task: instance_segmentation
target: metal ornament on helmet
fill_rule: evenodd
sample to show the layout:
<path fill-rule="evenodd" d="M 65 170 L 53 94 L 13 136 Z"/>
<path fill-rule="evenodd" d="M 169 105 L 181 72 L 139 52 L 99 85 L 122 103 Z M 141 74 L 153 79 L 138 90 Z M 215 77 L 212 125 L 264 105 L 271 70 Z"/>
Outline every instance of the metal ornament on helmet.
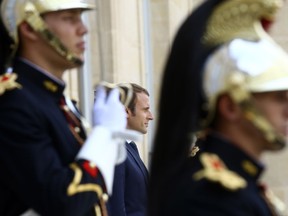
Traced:
<path fill-rule="evenodd" d="M 68 60 L 77 64 L 81 64 L 83 62 L 74 55 L 74 54 L 67 50 L 60 40 L 51 32 L 47 28 L 44 21 L 40 15 L 49 12 L 72 9 L 76 9 L 89 10 L 94 8 L 94 5 L 89 4 L 82 0 L 3 0 L 1 7 L 1 18 L 7 31 L 12 39 L 14 43 L 12 47 L 13 52 L 11 58 L 12 58 L 17 50 L 19 43 L 18 32 L 18 28 L 19 24 L 25 21 L 47 41 L 57 52 Z"/>
<path fill-rule="evenodd" d="M 254 105 L 252 99 L 251 93 L 288 90 L 288 55 L 280 46 L 276 44 L 263 28 L 262 21 L 273 21 L 274 15 L 281 5 L 282 1 L 276 0 L 258 0 L 254 1 L 246 0 L 234 0 L 232 1 L 225 1 L 216 8 L 210 18 L 206 29 L 206 33 L 203 37 L 203 42 L 208 46 L 219 46 L 206 60 L 203 77 L 203 89 L 207 100 L 208 116 L 203 122 L 204 128 L 210 123 L 214 116 L 217 98 L 222 94 L 226 93 L 230 95 L 233 100 L 238 103 L 244 112 L 246 118 L 250 121 L 262 132 L 268 141 L 273 144 L 272 148 L 277 149 L 284 147 L 286 141 L 284 136 L 276 133 L 273 127 Z"/>

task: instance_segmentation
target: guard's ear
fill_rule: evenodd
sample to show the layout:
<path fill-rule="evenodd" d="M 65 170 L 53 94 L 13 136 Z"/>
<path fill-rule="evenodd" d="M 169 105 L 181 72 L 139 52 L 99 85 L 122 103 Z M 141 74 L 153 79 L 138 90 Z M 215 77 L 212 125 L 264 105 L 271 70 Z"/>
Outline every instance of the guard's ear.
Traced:
<path fill-rule="evenodd" d="M 38 37 L 38 35 L 30 25 L 26 22 L 22 22 L 19 26 L 19 34 L 23 36 L 22 37 L 32 40 L 36 40 Z"/>
<path fill-rule="evenodd" d="M 238 104 L 233 101 L 231 97 L 227 94 L 224 94 L 219 97 L 217 105 L 218 113 L 220 115 L 228 121 L 234 121 L 238 119 L 241 115 L 241 110 Z"/>

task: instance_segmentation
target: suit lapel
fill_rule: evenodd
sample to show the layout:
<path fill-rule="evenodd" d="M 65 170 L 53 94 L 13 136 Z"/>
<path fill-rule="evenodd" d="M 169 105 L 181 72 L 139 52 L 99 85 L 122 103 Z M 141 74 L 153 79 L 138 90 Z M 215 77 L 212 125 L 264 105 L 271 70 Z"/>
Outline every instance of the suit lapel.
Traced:
<path fill-rule="evenodd" d="M 148 171 L 145 165 L 141 159 L 138 152 L 134 149 L 133 148 L 128 142 L 126 142 L 126 146 L 128 151 L 132 156 L 133 158 L 136 162 L 141 171 L 142 172 L 145 179 L 145 183 L 148 184 Z"/>

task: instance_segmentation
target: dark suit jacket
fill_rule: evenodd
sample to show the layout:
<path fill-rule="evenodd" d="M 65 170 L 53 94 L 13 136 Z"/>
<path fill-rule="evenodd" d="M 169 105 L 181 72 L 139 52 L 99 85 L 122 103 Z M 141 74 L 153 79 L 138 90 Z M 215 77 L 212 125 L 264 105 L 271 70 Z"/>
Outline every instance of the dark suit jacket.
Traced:
<path fill-rule="evenodd" d="M 67 121 L 62 111 L 59 107 L 59 101 L 63 94 L 65 86 L 60 84 L 35 68 L 19 60 L 15 62 L 14 70 L 18 75 L 17 81 L 22 85 L 21 89 L 10 90 L 0 97 L 0 171 L 1 175 L 0 182 L 0 216 L 17 216 L 28 208 L 32 208 L 43 216 L 72 216 L 95 215 L 94 207 L 98 200 L 97 193 L 91 188 L 85 191 L 79 191 L 72 195 L 67 194 L 67 189 L 75 179 L 75 171 L 69 167 L 72 164 L 77 167 L 80 175 L 79 182 L 75 181 L 73 186 L 77 190 L 78 185 L 89 183 L 100 188 L 104 188 L 104 182 L 100 173 L 95 178 L 85 170 L 82 161 L 76 161 L 75 157 L 81 147 L 69 129 Z"/>
<path fill-rule="evenodd" d="M 111 212 L 111 216 L 145 216 L 146 213 L 147 197 L 148 171 L 140 157 L 137 148 L 133 148 L 132 144 L 128 144 L 126 141 L 127 158 L 123 164 L 118 165 L 115 169 L 115 173 L 113 189 L 113 195 L 109 200 L 109 204 Z"/>

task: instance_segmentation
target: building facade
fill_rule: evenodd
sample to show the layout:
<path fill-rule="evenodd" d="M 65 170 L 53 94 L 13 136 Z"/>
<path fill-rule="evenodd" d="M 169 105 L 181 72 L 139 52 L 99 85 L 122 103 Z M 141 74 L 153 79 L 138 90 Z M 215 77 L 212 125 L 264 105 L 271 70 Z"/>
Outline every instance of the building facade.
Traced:
<path fill-rule="evenodd" d="M 79 71 L 73 71 L 66 73 L 65 78 L 68 84 L 66 94 L 80 102 L 79 106 L 86 118 L 91 122 L 91 109 L 93 102 L 93 88 L 102 80 L 113 83 L 126 82 L 134 82 L 147 88 L 150 93 L 151 108 L 156 120 L 151 123 L 148 134 L 144 137 L 143 144 L 138 146 L 144 162 L 149 166 L 149 156 L 153 139 L 155 126 L 157 123 L 157 108 L 163 68 L 168 53 L 175 34 L 179 26 L 185 18 L 203 0 L 89 0 L 96 5 L 96 10 L 88 13 L 84 15 L 84 19 L 90 30 L 87 39 L 86 65 Z M 285 165 L 288 164 L 288 148 L 282 152 L 275 154 L 266 154 L 262 160 L 268 165 L 268 169 L 262 179 L 267 183 L 277 196 L 281 198 L 286 204 L 288 209 L 288 170 Z M 286 3 L 280 13 L 278 18 L 271 31 L 272 37 L 288 51 L 288 4 Z"/>

